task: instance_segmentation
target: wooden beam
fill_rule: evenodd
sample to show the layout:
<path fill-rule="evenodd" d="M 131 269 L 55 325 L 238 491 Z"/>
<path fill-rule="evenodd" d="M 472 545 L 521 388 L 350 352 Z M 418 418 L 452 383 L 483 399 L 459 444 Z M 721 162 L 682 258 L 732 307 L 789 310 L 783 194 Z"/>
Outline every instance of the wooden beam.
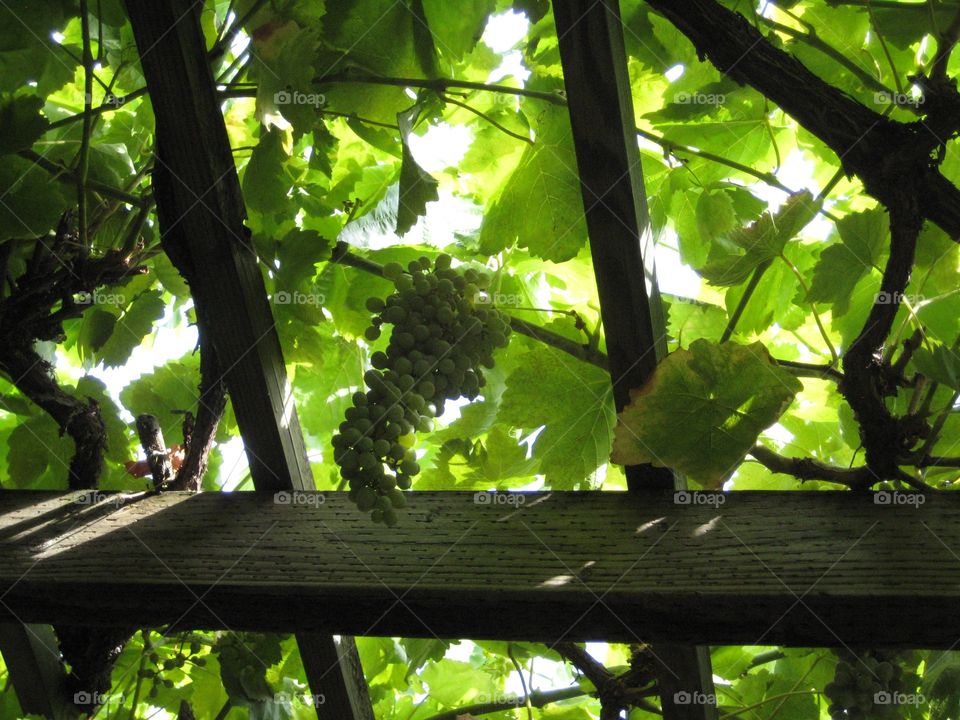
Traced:
<path fill-rule="evenodd" d="M 25 625 L 20 622 L 0 622 L 0 646 L 6 666 L 23 713 L 40 715 L 53 720 L 72 720 L 79 717 L 79 711 L 68 701 L 64 669 L 61 663 L 56 638 L 51 625 Z"/>
<path fill-rule="evenodd" d="M 694 496 L 690 504 L 676 503 L 672 493 L 540 493 L 476 496 L 472 493 L 413 492 L 407 514 L 395 529 L 374 525 L 342 493 L 274 495 L 258 493 L 149 495 L 82 505 L 83 493 L 0 492 L 0 621 L 17 616 L 28 622 L 98 623 L 318 631 L 356 635 L 636 641 L 688 644 L 754 644 L 949 647 L 959 635 L 960 495 L 931 495 L 918 510 L 916 496 L 901 495 L 892 504 L 875 504 L 872 494 L 752 492 Z"/>
<path fill-rule="evenodd" d="M 666 326 L 656 278 L 651 227 L 636 134 L 632 94 L 622 34 L 622 24 L 618 0 L 566 0 L 553 5 L 594 268 L 596 278 L 615 401 L 618 412 L 628 403 L 630 390 L 644 384 L 666 352 Z M 650 648 L 659 661 L 658 682 L 661 688 L 661 706 L 666 720 L 715 720 L 718 708 L 712 705 L 673 702 L 675 698 L 714 698 L 709 648 L 670 646 Z M 685 479 L 666 468 L 645 465 L 625 468 L 629 489 L 684 489 Z"/>
<path fill-rule="evenodd" d="M 167 2 L 126 2 L 156 118 L 157 156 L 153 182 L 164 248 L 190 285 L 203 333 L 208 333 L 222 369 L 243 439 L 255 488 L 262 490 L 311 490 L 315 487 L 274 321 L 257 258 L 244 223 L 247 213 L 199 22 L 200 3 L 193 0 L 171 0 Z M 373 711 L 362 680 L 359 657 L 353 638 L 345 637 L 335 651 L 333 638 L 300 634 L 297 639 L 311 691 L 341 718 L 373 720 Z M 329 716 L 318 701 L 317 712 Z"/>

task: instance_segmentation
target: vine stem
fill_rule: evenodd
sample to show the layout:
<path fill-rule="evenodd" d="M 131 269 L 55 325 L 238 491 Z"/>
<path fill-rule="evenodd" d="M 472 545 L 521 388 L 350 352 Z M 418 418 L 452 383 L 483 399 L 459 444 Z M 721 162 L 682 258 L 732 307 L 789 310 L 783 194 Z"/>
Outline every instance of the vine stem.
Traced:
<path fill-rule="evenodd" d="M 148 655 L 146 642 L 141 653 L 140 661 L 133 694 L 130 715 L 130 720 L 135 720 L 137 707 L 139 703 L 139 698 L 142 686 L 143 678 L 143 673 Z M 149 630 L 141 629 L 141 635 L 148 640 Z"/>
<path fill-rule="evenodd" d="M 821 319 L 815 303 L 811 300 L 810 304 L 814 319 L 822 337 L 829 350 L 833 363 L 839 362 L 839 356 L 835 347 L 830 339 Z M 798 268 L 781 252 L 779 256 L 786 264 L 791 271 L 795 276 L 806 294 L 809 294 L 809 288 Z"/>
<path fill-rule="evenodd" d="M 83 180 L 87 189 L 121 201 L 135 207 L 143 207 L 151 204 L 153 200 L 148 197 L 140 197 L 95 180 Z M 47 159 L 32 150 L 22 150 L 16 154 L 51 174 L 80 182 L 80 175 L 78 170 L 74 170 Z"/>
<path fill-rule="evenodd" d="M 546 101 L 556 105 L 566 106 L 566 99 L 559 93 L 536 91 L 508 86 L 443 78 L 430 79 L 420 78 L 385 77 L 355 73 L 338 73 L 314 78 L 312 83 L 318 85 L 351 83 L 370 84 L 427 89 L 442 93 L 451 88 L 511 94 Z"/>
<path fill-rule="evenodd" d="M 772 260 L 766 260 L 756 267 L 738 303 L 730 317 L 720 339 L 721 343 L 728 342 L 735 331 L 738 323 L 763 275 L 772 263 Z"/>
<path fill-rule="evenodd" d="M 720 342 L 727 342 L 735 331 L 737 325 L 759 282 L 763 275 L 772 263 L 772 259 L 757 266 L 746 287 L 721 337 Z M 837 222 L 838 218 L 822 210 L 823 201 L 844 176 L 843 170 L 839 169 L 831 178 L 818 194 L 814 202 L 819 205 L 824 215 Z M 827 340 L 834 363 L 837 359 L 837 354 L 831 343 Z M 817 322 L 823 335 L 822 326 L 817 316 Z"/>
<path fill-rule="evenodd" d="M 461 101 L 455 99 L 448 95 L 444 94 L 441 97 L 444 102 L 450 103 L 466 110 L 483 119 L 502 132 L 507 135 L 528 144 L 533 145 L 534 141 L 530 138 L 510 130 L 486 114 Z"/>
<path fill-rule="evenodd" d="M 425 720 L 455 720 L 459 717 L 482 715 L 507 710 L 515 709 L 520 706 L 521 700 L 530 707 L 541 708 L 548 704 L 574 698 L 588 696 L 587 692 L 578 686 L 548 691 L 534 691 L 528 694 L 523 698 L 511 698 L 498 701 L 474 704 L 439 713 L 425 718 Z"/>
<path fill-rule="evenodd" d="M 805 690 L 801 691 L 791 691 L 769 696 L 758 702 L 735 711 L 721 716 L 721 720 L 725 720 L 729 718 L 737 717 L 751 711 L 768 703 L 779 700 L 782 702 L 791 697 L 807 695 L 815 695 L 820 694 L 816 691 L 810 690 Z"/>

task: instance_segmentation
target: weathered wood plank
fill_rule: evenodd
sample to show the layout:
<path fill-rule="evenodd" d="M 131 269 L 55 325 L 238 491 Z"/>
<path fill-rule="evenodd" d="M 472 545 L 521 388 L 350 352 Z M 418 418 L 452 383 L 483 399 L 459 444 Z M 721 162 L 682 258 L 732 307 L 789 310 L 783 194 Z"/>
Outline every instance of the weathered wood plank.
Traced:
<path fill-rule="evenodd" d="M 960 635 L 960 495 L 930 496 L 923 505 L 875 504 L 871 496 L 848 493 L 731 493 L 720 506 L 675 503 L 671 493 L 559 493 L 495 496 L 505 502 L 476 503 L 472 493 L 415 493 L 398 528 L 375 526 L 340 493 L 292 495 L 285 504 L 259 493 L 144 496 L 119 504 L 76 505 L 77 494 L 0 493 L 0 620 L 12 611 L 27 622 L 129 623 L 319 631 L 344 634 L 631 641 L 718 644 L 850 645 L 947 647 Z"/>

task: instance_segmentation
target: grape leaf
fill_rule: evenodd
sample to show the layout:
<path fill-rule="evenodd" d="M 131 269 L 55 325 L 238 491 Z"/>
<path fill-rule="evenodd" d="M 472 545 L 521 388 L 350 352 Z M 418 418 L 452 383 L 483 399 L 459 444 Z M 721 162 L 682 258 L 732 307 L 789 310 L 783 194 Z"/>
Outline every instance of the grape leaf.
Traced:
<path fill-rule="evenodd" d="M 134 348 L 138 347 L 152 330 L 155 322 L 163 316 L 165 307 L 161 292 L 155 290 L 143 293 L 137 296 L 116 321 L 109 337 L 99 350 L 99 359 L 108 367 L 122 366 L 128 359 Z"/>
<path fill-rule="evenodd" d="M 836 225 L 840 241 L 824 249 L 815 268 L 807 299 L 813 302 L 832 304 L 834 317 L 845 315 L 850 308 L 851 294 L 858 281 L 874 269 L 878 270 L 887 250 L 889 231 L 889 223 L 886 213 L 879 208 L 844 216 Z"/>
<path fill-rule="evenodd" d="M 576 256 L 587 237 L 581 192 L 567 109 L 550 106 L 542 111 L 538 119 L 536 142 L 525 149 L 516 169 L 499 190 L 481 226 L 480 247 L 485 254 L 494 254 L 514 244 L 526 248 L 537 257 L 555 262 L 563 262 Z"/>
<path fill-rule="evenodd" d="M 65 197 L 59 184 L 50 181 L 43 171 L 25 159 L 15 156 L 5 156 L 0 164 L 0 239 L 41 237 L 54 228 L 64 210 L 72 203 Z"/>
<path fill-rule="evenodd" d="M 716 238 L 706 264 L 699 270 L 700 274 L 712 284 L 722 286 L 731 286 L 743 283 L 756 267 L 777 257 L 788 242 L 813 219 L 819 207 L 808 191 L 802 191 L 791 196 L 776 213 L 765 212 L 757 221 L 746 227 L 737 229 L 725 236 Z"/>
<path fill-rule="evenodd" d="M 396 233 L 401 236 L 411 229 L 420 217 L 426 214 L 426 202 L 439 200 L 437 180 L 419 166 L 414 158 L 409 145 L 409 137 L 421 112 L 421 107 L 416 105 L 396 115 L 402 141 L 402 162 L 399 183 L 399 197 L 397 215 Z"/>
<path fill-rule="evenodd" d="M 276 129 L 271 129 L 263 134 L 251 155 L 243 176 L 243 193 L 246 204 L 253 210 L 266 214 L 282 212 L 288 205 L 287 193 L 291 185 L 284 171 L 283 164 L 288 157 L 283 147 L 283 133 Z"/>
<path fill-rule="evenodd" d="M 547 426 L 537 437 L 533 447 L 533 456 L 540 461 L 539 471 L 545 475 L 546 483 L 554 489 L 592 488 L 592 477 L 596 470 L 609 456 L 612 427 L 615 421 L 609 376 L 602 369 L 574 360 L 551 347 L 540 347 L 525 354 L 518 361 L 517 368 L 509 375 L 497 419 L 515 427 L 533 430 L 542 426 Z"/>
<path fill-rule="evenodd" d="M 799 381 L 774 363 L 762 343 L 744 346 L 731 343 L 718 344 L 698 339 L 688 349 L 675 351 L 664 359 L 644 386 L 631 391 L 631 402 L 621 413 L 615 430 L 612 461 L 622 465 L 648 464 L 680 470 L 707 487 L 718 487 L 754 444 L 762 431 L 775 422 L 802 388 Z"/>
<path fill-rule="evenodd" d="M 447 0 L 423 0 L 423 7 L 437 50 L 452 62 L 459 62 L 476 44 L 482 33 L 488 16 L 493 10 L 495 5 L 494 0 L 462 0 L 453 4 Z"/>
<path fill-rule="evenodd" d="M 45 132 L 49 124 L 46 118 L 40 115 L 40 111 L 43 106 L 41 98 L 26 96 L 4 98 L 0 105 L 0 154 L 5 154 L 28 148 Z"/>

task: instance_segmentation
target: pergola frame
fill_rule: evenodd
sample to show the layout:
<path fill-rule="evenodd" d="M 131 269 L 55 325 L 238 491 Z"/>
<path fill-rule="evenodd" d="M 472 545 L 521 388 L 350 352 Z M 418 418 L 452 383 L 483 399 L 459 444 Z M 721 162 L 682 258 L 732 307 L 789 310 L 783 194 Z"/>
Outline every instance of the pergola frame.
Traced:
<path fill-rule="evenodd" d="M 711 674 L 706 644 L 865 645 L 947 647 L 959 633 L 950 545 L 960 540 L 959 505 L 949 496 L 928 502 L 921 525 L 913 507 L 885 507 L 845 493 L 732 493 L 722 505 L 673 502 L 683 478 L 653 467 L 627 468 L 630 492 L 514 495 L 508 508 L 460 493 L 414 493 L 406 521 L 394 530 L 370 525 L 340 493 L 313 494 L 313 483 L 260 270 L 245 235 L 243 200 L 192 1 L 127 2 L 157 120 L 159 180 L 155 179 L 161 226 L 173 222 L 191 272 L 191 289 L 208 322 L 249 456 L 256 494 L 119 496 L 28 492 L 0 493 L 0 621 L 0 645 L 25 710 L 63 718 L 69 713 L 51 691 L 58 683 L 48 628 L 21 623 L 128 624 L 295 631 L 313 692 L 326 698 L 320 717 L 372 719 L 355 648 L 348 636 L 337 645 L 330 633 L 528 639 L 650 641 L 662 667 L 659 677 L 665 718 L 716 718 L 716 707 L 673 704 L 676 690 L 710 692 Z M 564 0 L 554 8 L 617 410 L 653 370 L 665 344 L 617 1 Z M 301 503 L 277 503 L 277 491 L 294 491 Z"/>

